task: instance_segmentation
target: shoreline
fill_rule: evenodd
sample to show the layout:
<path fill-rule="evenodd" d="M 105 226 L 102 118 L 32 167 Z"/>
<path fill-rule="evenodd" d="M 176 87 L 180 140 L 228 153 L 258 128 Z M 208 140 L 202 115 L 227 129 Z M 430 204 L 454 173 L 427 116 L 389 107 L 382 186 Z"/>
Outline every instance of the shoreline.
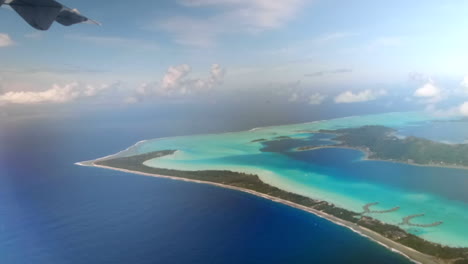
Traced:
<path fill-rule="evenodd" d="M 390 160 L 374 158 L 371 158 L 372 153 L 366 149 L 348 146 L 324 145 L 326 146 L 311 146 L 311 147 L 307 149 L 303 149 L 295 148 L 295 151 L 301 152 L 304 151 L 313 151 L 323 149 L 349 149 L 361 152 L 365 155 L 361 159 L 361 161 L 373 161 L 386 162 L 404 164 L 412 166 L 424 167 L 441 168 L 453 169 L 468 170 L 468 167 L 464 166 L 451 165 L 429 164 L 422 164 L 406 162 L 407 161 Z"/>
<path fill-rule="evenodd" d="M 409 243 L 408 241 L 398 242 L 399 238 L 395 241 L 389 238 L 381 232 L 371 226 L 370 228 L 360 225 L 352 219 L 340 217 L 333 212 L 328 211 L 327 213 L 301 202 L 284 196 L 274 192 L 267 194 L 260 189 L 242 185 L 242 186 L 236 184 L 232 185 L 225 181 L 221 182 L 207 180 L 203 175 L 198 175 L 195 179 L 190 176 L 174 174 L 163 170 L 150 171 L 146 170 L 141 171 L 137 168 L 133 167 L 121 167 L 115 164 L 115 166 L 107 164 L 96 164 L 102 161 L 125 157 L 132 156 L 133 150 L 139 147 L 141 143 L 150 142 L 154 142 L 168 138 L 188 137 L 185 135 L 174 137 L 166 137 L 142 140 L 117 153 L 92 160 L 84 161 L 75 163 L 75 165 L 107 169 L 146 176 L 194 183 L 203 184 L 208 184 L 212 186 L 238 191 L 252 195 L 304 211 L 346 228 L 386 248 L 391 251 L 401 255 L 413 262 L 418 263 L 435 263 L 444 264 L 453 263 L 457 258 L 448 259 L 439 254 L 433 255 L 433 251 L 427 251 L 427 247 L 414 247 L 414 241 Z M 350 149 L 361 152 L 362 156 L 355 161 L 374 161 L 398 163 L 413 166 L 440 168 L 459 169 L 468 170 L 468 167 L 454 165 L 432 164 L 419 164 L 401 160 L 388 160 L 371 157 L 375 154 L 366 148 L 349 146 L 340 141 L 333 142 L 341 145 L 303 146 L 304 149 L 294 148 L 295 151 L 310 151 L 327 148 L 346 149 Z M 278 125 L 259 127 L 247 130 L 228 132 L 201 134 L 196 134 L 191 136 L 201 136 L 250 132 L 265 129 L 272 127 L 281 127 L 294 125 L 298 124 L 289 124 L 287 125 Z M 336 133 L 331 133 L 308 130 L 294 132 L 313 133 L 320 133 L 336 135 Z M 319 120 L 299 124 L 306 124 L 319 123 L 327 120 Z M 344 119 L 354 117 L 350 116 L 334 119 Z M 338 209 L 346 211 L 348 209 L 336 207 Z M 273 196 L 272 193 L 278 194 Z"/>
<path fill-rule="evenodd" d="M 303 125 L 314 124 L 322 122 L 343 119 L 347 119 L 361 116 L 359 115 L 349 115 L 351 116 L 346 116 L 333 118 L 329 119 L 321 119 L 313 121 L 309 121 L 300 123 L 296 123 L 275 125 L 269 125 L 251 128 L 252 129 L 242 129 L 238 131 L 219 132 L 207 133 L 199 133 L 183 135 L 175 136 L 169 136 L 156 138 L 152 138 L 139 141 L 136 143 L 130 146 L 126 149 L 119 152 L 102 158 L 98 158 L 94 160 L 89 161 L 95 161 L 100 160 L 104 158 L 108 158 L 110 156 L 115 156 L 119 154 L 124 153 L 136 147 L 142 143 L 147 142 L 151 142 L 156 141 L 173 138 L 179 138 L 195 136 L 202 136 L 217 135 L 238 133 L 247 132 L 251 132 L 259 130 L 272 128 L 275 127 L 283 127 L 299 125 Z M 378 114 L 370 114 L 364 116 L 371 116 L 383 114 L 411 113 L 425 113 L 420 111 L 414 111 L 402 112 L 395 111 L 391 112 L 387 112 Z M 308 132 L 306 133 L 321 133 L 316 131 L 310 130 L 303 130 Z M 437 117 L 433 120 L 439 120 Z M 332 132 L 327 134 L 333 134 Z"/>
<path fill-rule="evenodd" d="M 336 217 L 315 209 L 279 198 L 247 189 L 214 182 L 190 179 L 179 177 L 156 174 L 130 170 L 101 165 L 96 165 L 94 162 L 102 160 L 105 158 L 101 158 L 96 160 L 80 162 L 75 163 L 76 165 L 83 166 L 114 170 L 134 174 L 152 177 L 202 184 L 206 184 L 222 188 L 229 189 L 246 193 L 291 207 L 313 214 L 319 217 L 327 220 L 333 223 L 344 227 L 385 247 L 390 250 L 399 254 L 416 263 L 425 263 L 432 264 L 449 263 L 442 260 L 422 253 L 385 237 L 376 232 L 369 229 Z"/>

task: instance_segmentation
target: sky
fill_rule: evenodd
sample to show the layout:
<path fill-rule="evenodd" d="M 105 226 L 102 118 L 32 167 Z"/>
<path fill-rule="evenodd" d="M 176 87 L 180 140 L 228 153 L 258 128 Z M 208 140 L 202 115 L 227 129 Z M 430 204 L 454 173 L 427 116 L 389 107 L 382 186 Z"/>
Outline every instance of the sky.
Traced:
<path fill-rule="evenodd" d="M 135 107 L 142 104 L 183 103 L 217 104 L 241 102 L 245 100 L 278 104 L 300 104 L 320 107 L 346 104 L 357 105 L 373 101 L 393 106 L 392 111 L 404 104 L 439 115 L 468 115 L 468 2 L 461 0 L 442 1 L 430 0 L 401 1 L 275 0 L 184 0 L 156 1 L 144 0 L 126 1 L 60 0 L 63 5 L 80 10 L 82 14 L 100 22 L 102 26 L 80 24 L 68 27 L 55 23 L 49 31 L 37 31 L 24 22 L 13 10 L 6 6 L 0 7 L 0 118 L 11 115 L 13 108 L 32 113 L 41 108 L 67 109 L 71 107 Z"/>

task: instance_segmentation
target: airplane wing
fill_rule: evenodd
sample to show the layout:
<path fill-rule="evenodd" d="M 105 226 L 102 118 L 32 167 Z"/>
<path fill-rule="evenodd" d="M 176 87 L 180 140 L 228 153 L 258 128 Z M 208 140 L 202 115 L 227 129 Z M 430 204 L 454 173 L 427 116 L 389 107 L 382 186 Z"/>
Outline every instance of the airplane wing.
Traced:
<path fill-rule="evenodd" d="M 79 23 L 87 22 L 89 21 L 99 25 L 99 23 L 89 19 L 86 17 L 80 14 L 78 10 L 64 7 L 63 9 L 58 15 L 56 19 L 57 22 L 65 26 L 68 26 Z"/>
<path fill-rule="evenodd" d="M 35 28 L 39 30 L 48 30 L 59 14 L 62 11 L 63 7 L 61 4 L 53 0 L 14 0 L 8 3 L 28 24 Z"/>
<path fill-rule="evenodd" d="M 99 23 L 82 15 L 75 9 L 71 9 L 53 0 L 0 0 L 0 5 L 5 4 L 9 5 L 31 26 L 39 30 L 48 30 L 54 21 L 56 21 L 64 26 L 68 26 L 79 23 L 90 22 L 99 25 Z"/>

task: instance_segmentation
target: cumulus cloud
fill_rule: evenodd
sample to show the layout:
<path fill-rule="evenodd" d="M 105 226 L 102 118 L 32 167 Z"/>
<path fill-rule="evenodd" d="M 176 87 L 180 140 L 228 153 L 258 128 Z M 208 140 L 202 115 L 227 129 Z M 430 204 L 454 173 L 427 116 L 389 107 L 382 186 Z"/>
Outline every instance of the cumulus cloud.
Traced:
<path fill-rule="evenodd" d="M 70 101 L 78 97 L 79 93 L 76 89 L 78 83 L 72 83 L 61 87 L 57 85 L 53 85 L 53 87 L 47 90 L 38 92 L 26 91 L 8 92 L 0 96 L 0 103 L 25 104 L 31 104 L 48 102 L 57 103 L 62 103 Z"/>
<path fill-rule="evenodd" d="M 276 0 L 181 0 L 177 2 L 186 8 L 212 7 L 219 11 L 214 15 L 203 19 L 186 16 L 178 16 L 172 17 L 163 21 L 158 21 L 153 24 L 156 29 L 166 31 L 173 34 L 176 42 L 180 44 L 204 47 L 214 45 L 219 35 L 225 33 L 236 33 L 240 32 L 245 33 L 261 32 L 267 30 L 280 27 L 294 17 L 300 8 L 306 1 L 304 0 L 290 0 L 286 1 Z"/>
<path fill-rule="evenodd" d="M 8 34 L 0 33 L 0 48 L 5 47 L 12 46 L 14 43 L 10 36 Z"/>
<path fill-rule="evenodd" d="M 187 86 L 184 81 L 186 76 L 191 72 L 191 67 L 186 64 L 182 64 L 184 65 L 171 66 L 167 71 L 161 82 L 161 86 L 159 91 L 165 94 L 170 95 L 175 93 L 184 94 L 188 92 L 188 88 L 193 88 Z"/>
<path fill-rule="evenodd" d="M 468 74 L 467 77 L 466 75 L 461 83 L 462 86 L 467 87 L 468 87 Z"/>
<path fill-rule="evenodd" d="M 438 108 L 433 104 L 429 104 L 426 108 L 425 110 L 431 113 L 432 115 L 442 117 L 451 117 L 468 116 L 468 101 L 467 101 L 462 104 L 457 106 L 443 109 L 439 108 Z"/>
<path fill-rule="evenodd" d="M 96 85 L 86 85 L 81 94 L 87 97 L 91 97 L 96 96 L 106 90 L 109 90 L 112 86 L 112 88 L 117 86 L 121 83 L 118 82 L 111 85 L 106 84 Z"/>
<path fill-rule="evenodd" d="M 136 89 L 136 94 L 126 99 L 126 103 L 134 103 L 142 100 L 144 96 L 152 95 L 160 97 L 170 97 L 174 98 L 205 93 L 214 89 L 223 83 L 226 71 L 218 64 L 212 64 L 210 71 L 209 76 L 205 78 L 191 78 L 188 76 L 192 73 L 192 68 L 186 64 L 174 66 L 169 67 L 165 74 L 159 82 L 144 83 Z"/>
<path fill-rule="evenodd" d="M 441 95 L 441 90 L 431 81 L 428 82 L 421 87 L 416 90 L 414 94 L 414 96 L 419 97 L 432 98 L 437 97 Z"/>
<path fill-rule="evenodd" d="M 55 84 L 49 89 L 42 91 L 12 91 L 6 92 L 0 95 L 0 105 L 11 104 L 29 104 L 52 103 L 65 103 L 73 101 L 79 98 L 95 96 L 105 90 L 109 89 L 112 85 L 101 85 L 97 86 L 89 85 L 82 85 L 76 82 L 73 82 L 62 86 Z"/>
<path fill-rule="evenodd" d="M 384 90 L 379 90 L 375 91 L 368 89 L 363 91 L 355 93 L 351 91 L 347 91 L 342 93 L 338 95 L 334 98 L 335 103 L 353 103 L 370 101 L 375 100 L 382 96 L 384 96 L 388 93 Z"/>
<path fill-rule="evenodd" d="M 225 74 L 225 70 L 218 64 L 213 64 L 211 67 L 209 76 L 206 78 L 198 78 L 194 79 L 186 77 L 191 73 L 191 67 L 185 64 L 177 66 L 173 67 L 170 67 L 164 77 L 163 77 L 160 89 L 156 92 L 164 96 L 169 96 L 186 95 L 190 94 L 206 92 L 210 91 L 219 85 L 223 83 Z"/>
<path fill-rule="evenodd" d="M 459 107 L 459 109 L 460 113 L 464 116 L 468 116 L 468 101 L 464 103 Z"/>
<path fill-rule="evenodd" d="M 432 104 L 428 104 L 425 109 L 425 111 L 429 112 L 432 115 L 438 117 L 448 117 L 459 116 L 460 114 L 460 108 L 459 106 L 442 109 L 441 109 L 435 106 L 437 105 Z"/>
<path fill-rule="evenodd" d="M 416 100 L 416 102 L 427 104 L 433 104 L 445 99 L 454 92 L 456 92 L 455 90 L 441 89 L 437 83 L 432 77 L 423 73 L 417 72 L 413 72 L 408 75 L 409 79 L 408 79 L 411 84 L 417 87 L 412 95 Z"/>
<path fill-rule="evenodd" d="M 463 80 L 460 85 L 461 85 L 461 86 L 463 90 L 463 92 L 467 93 L 468 95 L 468 75 L 466 76 L 465 76 Z"/>
<path fill-rule="evenodd" d="M 443 91 L 440 89 L 432 79 L 429 79 L 429 81 L 425 83 L 415 91 L 413 95 L 414 97 L 423 99 L 419 102 L 432 104 L 441 101 L 447 94 L 444 95 Z"/>

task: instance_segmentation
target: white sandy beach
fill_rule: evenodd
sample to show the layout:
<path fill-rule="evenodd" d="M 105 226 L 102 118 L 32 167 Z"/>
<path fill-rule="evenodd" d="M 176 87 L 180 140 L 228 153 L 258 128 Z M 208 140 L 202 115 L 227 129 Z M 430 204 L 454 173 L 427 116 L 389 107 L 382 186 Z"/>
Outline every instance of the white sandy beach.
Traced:
<path fill-rule="evenodd" d="M 393 241 L 371 230 L 355 224 L 317 210 L 285 200 L 254 191 L 237 187 L 216 183 L 170 176 L 147 173 L 99 165 L 96 165 L 92 160 L 87 162 L 79 162 L 75 165 L 94 167 L 119 171 L 129 173 L 174 180 L 210 185 L 248 193 L 260 197 L 305 211 L 330 221 L 334 223 L 347 228 L 384 246 L 391 250 L 404 256 L 416 263 L 439 264 L 443 264 L 447 263 L 446 261 L 427 255 Z"/>

